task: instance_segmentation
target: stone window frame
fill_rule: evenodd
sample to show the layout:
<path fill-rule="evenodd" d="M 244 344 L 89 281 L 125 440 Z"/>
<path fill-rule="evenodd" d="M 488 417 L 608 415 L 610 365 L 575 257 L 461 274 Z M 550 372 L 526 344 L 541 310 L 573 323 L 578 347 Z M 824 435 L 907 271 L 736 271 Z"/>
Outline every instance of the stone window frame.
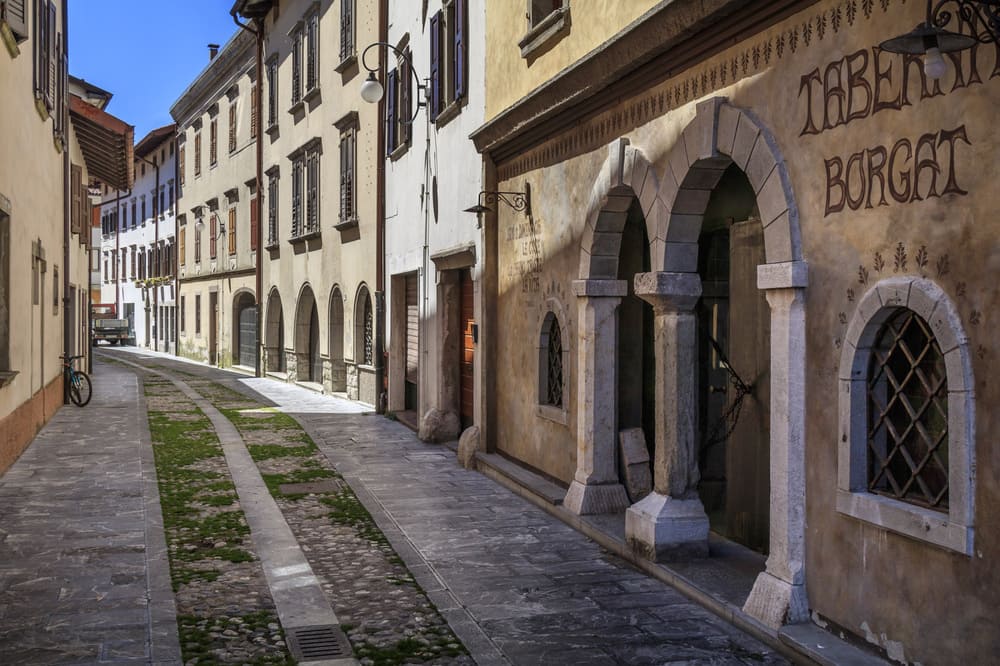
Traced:
<path fill-rule="evenodd" d="M 956 308 L 945 292 L 931 280 L 918 277 L 895 277 L 881 280 L 869 289 L 860 300 L 845 335 L 840 364 L 838 468 L 836 507 L 839 513 L 913 539 L 969 556 L 973 553 L 975 502 L 975 392 L 969 343 Z M 949 505 L 947 513 L 867 492 L 867 380 L 872 348 L 884 322 L 902 307 L 914 312 L 928 324 L 944 356 L 948 396 Z"/>
<path fill-rule="evenodd" d="M 533 16 L 532 7 L 532 0 L 528 0 L 526 12 L 527 24 L 527 31 L 518 43 L 522 58 L 528 58 L 545 48 L 555 41 L 557 36 L 565 34 L 565 30 L 570 24 L 570 0 L 562 0 L 559 7 L 555 8 L 545 16 L 540 18 Z"/>
<path fill-rule="evenodd" d="M 565 426 L 569 425 L 569 389 L 572 384 L 570 349 L 568 342 L 571 338 L 570 331 L 570 323 L 562 303 L 550 297 L 545 303 L 544 311 L 537 325 L 538 336 L 537 343 L 538 366 L 536 375 L 538 384 L 537 395 L 537 416 Z M 548 383 L 548 335 L 552 319 L 559 323 L 562 346 L 562 404 L 558 406 L 547 403 Z"/>

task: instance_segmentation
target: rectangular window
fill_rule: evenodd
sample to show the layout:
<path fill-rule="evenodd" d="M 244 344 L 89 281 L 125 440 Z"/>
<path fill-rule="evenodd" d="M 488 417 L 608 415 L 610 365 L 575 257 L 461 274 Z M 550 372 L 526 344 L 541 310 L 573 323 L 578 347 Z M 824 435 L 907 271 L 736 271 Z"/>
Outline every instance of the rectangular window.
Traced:
<path fill-rule="evenodd" d="M 52 307 L 53 315 L 57 315 L 59 308 L 59 292 L 60 286 L 58 265 L 53 265 L 53 277 L 52 300 Z"/>
<path fill-rule="evenodd" d="M 319 231 L 320 227 L 319 206 L 319 153 L 314 150 L 307 153 L 306 158 L 306 232 L 309 233 Z"/>
<path fill-rule="evenodd" d="M 257 108 L 258 110 L 258 87 L 256 81 L 252 85 L 251 91 L 250 128 L 250 135 L 253 140 L 257 137 L 258 127 Z M 232 142 L 233 146 L 232 150 L 235 150 L 235 130 L 234 128 Z"/>
<path fill-rule="evenodd" d="M 278 62 L 276 58 L 272 58 L 267 65 L 267 93 L 268 97 L 267 124 L 268 128 L 277 125 L 277 119 L 278 81 Z"/>
<path fill-rule="evenodd" d="M 529 11 L 528 18 L 531 29 L 533 28 L 555 11 L 561 9 L 563 5 L 563 0 L 529 0 Z"/>
<path fill-rule="evenodd" d="M 143 195 L 141 199 L 141 214 L 144 225 L 147 218 L 147 212 L 145 195 Z"/>
<path fill-rule="evenodd" d="M 178 232 L 179 252 L 179 257 L 180 265 L 185 265 L 186 261 L 186 226 L 180 227 Z"/>
<path fill-rule="evenodd" d="M 307 20 L 306 27 L 306 85 L 305 87 L 307 92 L 314 90 L 319 84 L 319 16 L 318 12 L 314 12 Z"/>
<path fill-rule="evenodd" d="M 194 229 L 195 229 L 194 238 L 194 249 L 195 255 L 194 259 L 196 263 L 201 263 L 202 247 L 202 226 L 196 222 Z M 204 222 L 200 218 L 197 222 Z"/>
<path fill-rule="evenodd" d="M 399 58 L 397 68 L 389 72 L 387 76 L 386 93 L 386 112 L 385 125 L 387 154 L 390 155 L 403 146 L 409 145 L 412 135 L 412 126 L 411 122 L 412 112 L 412 76 L 410 72 L 409 59 L 410 53 L 408 48 L 404 53 L 404 57 Z"/>
<path fill-rule="evenodd" d="M 14 36 L 16 43 L 22 43 L 28 39 L 28 25 L 27 0 L 3 0 L 0 4 L 0 13 L 2 13 L 2 18 L 7 24 Z M 0 370 L 5 367 L 0 359 Z"/>
<path fill-rule="evenodd" d="M 217 162 L 217 151 L 218 125 L 217 118 L 212 118 L 210 125 L 210 149 L 209 162 L 210 166 L 214 166 Z"/>
<path fill-rule="evenodd" d="M 140 251 L 138 254 L 138 269 L 137 271 L 139 280 L 144 280 L 148 277 L 146 269 L 147 264 L 146 261 L 146 256 L 144 251 Z"/>
<path fill-rule="evenodd" d="M 303 233 L 302 226 L 302 190 L 303 160 L 301 156 L 293 160 L 292 169 L 292 238 L 296 238 Z"/>
<path fill-rule="evenodd" d="M 185 182 L 185 170 L 186 166 L 185 155 L 185 148 L 183 145 L 178 148 L 178 166 L 179 182 L 182 187 Z"/>
<path fill-rule="evenodd" d="M 195 297 L 195 335 L 201 335 L 201 295 L 197 294 Z"/>
<path fill-rule="evenodd" d="M 251 251 L 256 251 L 258 246 L 259 222 L 258 197 L 255 193 L 250 200 L 250 247 Z"/>
<path fill-rule="evenodd" d="M 354 8 L 355 0 L 341 0 L 340 45 L 340 58 L 341 62 L 345 61 L 355 55 L 355 41 L 354 37 L 355 33 Z"/>
<path fill-rule="evenodd" d="M 297 29 L 291 36 L 292 40 L 292 79 L 291 102 L 293 106 L 302 100 L 302 77 L 303 35 L 301 29 Z"/>
<path fill-rule="evenodd" d="M 356 156 L 356 128 L 351 128 L 342 133 L 340 143 L 340 165 L 341 169 L 340 180 L 340 224 L 353 222 L 357 220 L 357 215 L 355 202 L 356 186 L 355 160 Z"/>
<path fill-rule="evenodd" d="M 236 132 L 237 128 L 237 106 L 234 100 L 229 106 L 229 136 L 228 149 L 230 153 L 235 152 L 237 145 L 237 136 Z"/>
<path fill-rule="evenodd" d="M 137 219 L 137 202 L 133 199 L 131 203 L 131 212 L 133 219 Z M 144 225 L 146 220 L 142 220 L 142 224 Z"/>
<path fill-rule="evenodd" d="M 236 231 L 237 221 L 236 208 L 234 207 L 229 209 L 228 214 L 228 224 L 227 229 L 229 254 L 232 255 L 236 254 L 237 248 L 236 239 L 237 241 Z"/>
<path fill-rule="evenodd" d="M 169 195 L 168 196 L 168 209 L 171 214 L 175 214 L 174 208 L 175 200 L 175 195 L 174 186 L 171 181 L 168 188 Z"/>
<path fill-rule="evenodd" d="M 137 263 L 136 250 L 136 246 L 132 245 L 130 249 L 130 264 L 131 268 L 130 275 L 130 279 L 134 280 L 136 279 Z"/>
<path fill-rule="evenodd" d="M 431 17 L 430 37 L 431 41 L 430 58 L 430 115 L 432 122 L 448 107 L 465 97 L 467 86 L 467 71 L 466 16 L 467 0 L 446 0 L 442 9 Z"/>
<path fill-rule="evenodd" d="M 199 132 L 195 134 L 194 155 L 194 173 L 195 177 L 199 177 L 201 173 L 201 134 Z"/>
<path fill-rule="evenodd" d="M 164 219 L 165 209 L 165 187 L 161 185 L 159 193 L 159 215 L 161 220 Z"/>
<path fill-rule="evenodd" d="M 278 176 L 277 172 L 273 172 L 269 174 L 268 189 L 268 237 L 267 242 L 268 246 L 272 246 L 278 243 Z"/>
<path fill-rule="evenodd" d="M 210 246 L 209 250 L 210 254 L 210 259 L 217 259 L 218 225 L 218 214 L 212 213 L 210 220 Z"/>
<path fill-rule="evenodd" d="M 81 193 L 82 167 L 73 163 L 71 166 L 71 194 L 72 198 L 71 213 L 71 233 L 81 233 Z"/>
<path fill-rule="evenodd" d="M 180 332 L 183 334 L 186 330 L 186 296 L 182 295 L 180 298 Z"/>
<path fill-rule="evenodd" d="M 11 371 L 9 339 L 10 341 L 10 305 L 11 293 L 10 270 L 10 215 L 0 208 L 0 372 Z"/>

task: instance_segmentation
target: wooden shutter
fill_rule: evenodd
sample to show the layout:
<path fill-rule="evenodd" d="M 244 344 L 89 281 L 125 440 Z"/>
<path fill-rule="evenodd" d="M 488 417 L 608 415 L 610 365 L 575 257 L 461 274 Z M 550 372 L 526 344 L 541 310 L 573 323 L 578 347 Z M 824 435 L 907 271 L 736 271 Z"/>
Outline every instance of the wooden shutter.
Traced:
<path fill-rule="evenodd" d="M 388 71 L 386 86 L 385 126 L 386 138 L 386 149 L 387 155 L 391 154 L 396 148 L 397 134 L 396 130 L 397 126 L 397 81 L 398 75 L 397 70 Z"/>
<path fill-rule="evenodd" d="M 250 245 L 251 251 L 255 251 L 258 246 L 259 220 L 258 205 L 258 196 L 254 195 L 250 201 Z"/>
<path fill-rule="evenodd" d="M 185 169 L 186 165 L 185 156 L 185 148 L 183 145 L 178 148 L 178 165 L 179 183 L 182 187 L 185 183 Z"/>
<path fill-rule="evenodd" d="M 258 130 L 258 116 L 257 112 L 258 106 L 258 86 L 255 82 L 251 91 L 251 109 L 250 113 L 251 117 L 251 125 L 250 130 L 251 138 L 256 138 Z M 232 141 L 233 143 L 233 150 L 235 150 L 235 121 L 233 132 L 234 137 Z"/>
<path fill-rule="evenodd" d="M 466 92 L 466 17 L 467 9 L 466 4 L 467 0 L 455 0 L 455 15 L 454 48 L 454 70 L 455 74 L 454 87 L 454 96 L 456 100 L 463 98 Z"/>
<path fill-rule="evenodd" d="M 71 229 L 72 233 L 81 233 L 81 210 L 82 206 L 81 201 L 81 191 L 82 169 L 79 165 L 73 164 L 71 166 L 71 187 L 70 185 L 72 199 L 71 210 Z"/>
<path fill-rule="evenodd" d="M 405 52 L 406 57 L 401 61 L 399 66 L 400 88 L 400 98 L 398 102 L 399 107 L 398 114 L 402 121 L 400 124 L 401 135 L 397 141 L 401 144 L 408 144 L 412 138 L 412 89 L 411 85 L 412 75 L 410 69 L 410 52 L 408 48 Z"/>
<path fill-rule="evenodd" d="M 179 262 L 182 266 L 186 264 L 186 227 L 181 227 L 178 232 L 179 252 Z"/>
<path fill-rule="evenodd" d="M 228 236 L 229 254 L 231 255 L 236 254 L 237 249 L 236 244 L 236 230 L 237 222 L 236 207 L 229 209 L 228 216 Z"/>
<path fill-rule="evenodd" d="M 57 74 L 56 65 L 57 61 L 56 50 L 56 27 L 57 17 L 55 4 L 50 0 L 48 1 L 48 18 L 46 30 L 47 37 L 46 42 L 46 58 L 47 74 L 45 94 L 45 100 L 48 107 L 51 110 L 55 108 Z"/>
<path fill-rule="evenodd" d="M 210 258 L 214 260 L 217 256 L 217 251 L 218 219 L 216 214 L 211 215 L 210 236 Z"/>
<path fill-rule="evenodd" d="M 210 165 L 214 165 L 217 161 L 217 144 L 218 126 L 217 119 L 213 117 L 210 127 Z"/>
<path fill-rule="evenodd" d="M 20 43 L 26 40 L 28 36 L 27 25 L 26 0 L 0 0 L 0 14 L 6 22 L 15 36 L 15 41 Z"/>
<path fill-rule="evenodd" d="M 228 147 L 230 154 L 236 150 L 237 140 L 237 107 L 235 101 L 229 105 L 229 124 Z"/>
<path fill-rule="evenodd" d="M 439 11 L 431 17 L 430 28 L 430 87 L 431 91 L 430 108 L 430 118 L 432 122 L 436 119 L 440 112 L 441 100 L 440 51 L 440 29 L 442 21 L 442 13 Z"/>

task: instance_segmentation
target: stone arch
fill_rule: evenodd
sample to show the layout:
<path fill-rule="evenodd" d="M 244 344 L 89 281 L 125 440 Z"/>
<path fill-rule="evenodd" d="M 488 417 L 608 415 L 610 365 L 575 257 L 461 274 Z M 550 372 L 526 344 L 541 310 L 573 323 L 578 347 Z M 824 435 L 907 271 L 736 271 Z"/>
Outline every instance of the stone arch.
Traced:
<path fill-rule="evenodd" d="M 335 392 L 346 392 L 346 371 L 344 359 L 345 330 L 344 325 L 344 303 L 346 299 L 338 285 L 334 285 L 331 291 L 329 302 L 328 336 L 329 356 L 331 368 L 331 382 L 330 389 Z"/>
<path fill-rule="evenodd" d="M 264 345 L 265 343 L 266 370 L 270 372 L 284 372 L 286 367 L 284 351 L 284 327 L 283 312 L 280 294 L 276 287 L 271 290 L 268 297 L 266 313 L 265 336 Z"/>
<path fill-rule="evenodd" d="M 322 369 L 319 342 L 319 324 L 316 300 L 311 285 L 307 282 L 300 287 L 297 301 L 294 327 L 294 345 L 296 361 L 295 375 L 298 381 L 322 382 Z"/>

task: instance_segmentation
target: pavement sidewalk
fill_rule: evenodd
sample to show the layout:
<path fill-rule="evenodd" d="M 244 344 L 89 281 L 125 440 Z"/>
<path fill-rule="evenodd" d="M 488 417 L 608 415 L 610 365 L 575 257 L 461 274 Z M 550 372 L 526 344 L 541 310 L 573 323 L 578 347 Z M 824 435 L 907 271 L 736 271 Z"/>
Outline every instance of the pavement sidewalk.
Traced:
<path fill-rule="evenodd" d="M 136 375 L 122 368 L 97 361 L 93 370 L 93 399 L 87 407 L 64 406 L 41 431 L 20 459 L 0 479 L 0 664 L 88 663 L 119 664 L 141 663 L 180 664 L 180 652 L 156 480 L 143 395 Z"/>

